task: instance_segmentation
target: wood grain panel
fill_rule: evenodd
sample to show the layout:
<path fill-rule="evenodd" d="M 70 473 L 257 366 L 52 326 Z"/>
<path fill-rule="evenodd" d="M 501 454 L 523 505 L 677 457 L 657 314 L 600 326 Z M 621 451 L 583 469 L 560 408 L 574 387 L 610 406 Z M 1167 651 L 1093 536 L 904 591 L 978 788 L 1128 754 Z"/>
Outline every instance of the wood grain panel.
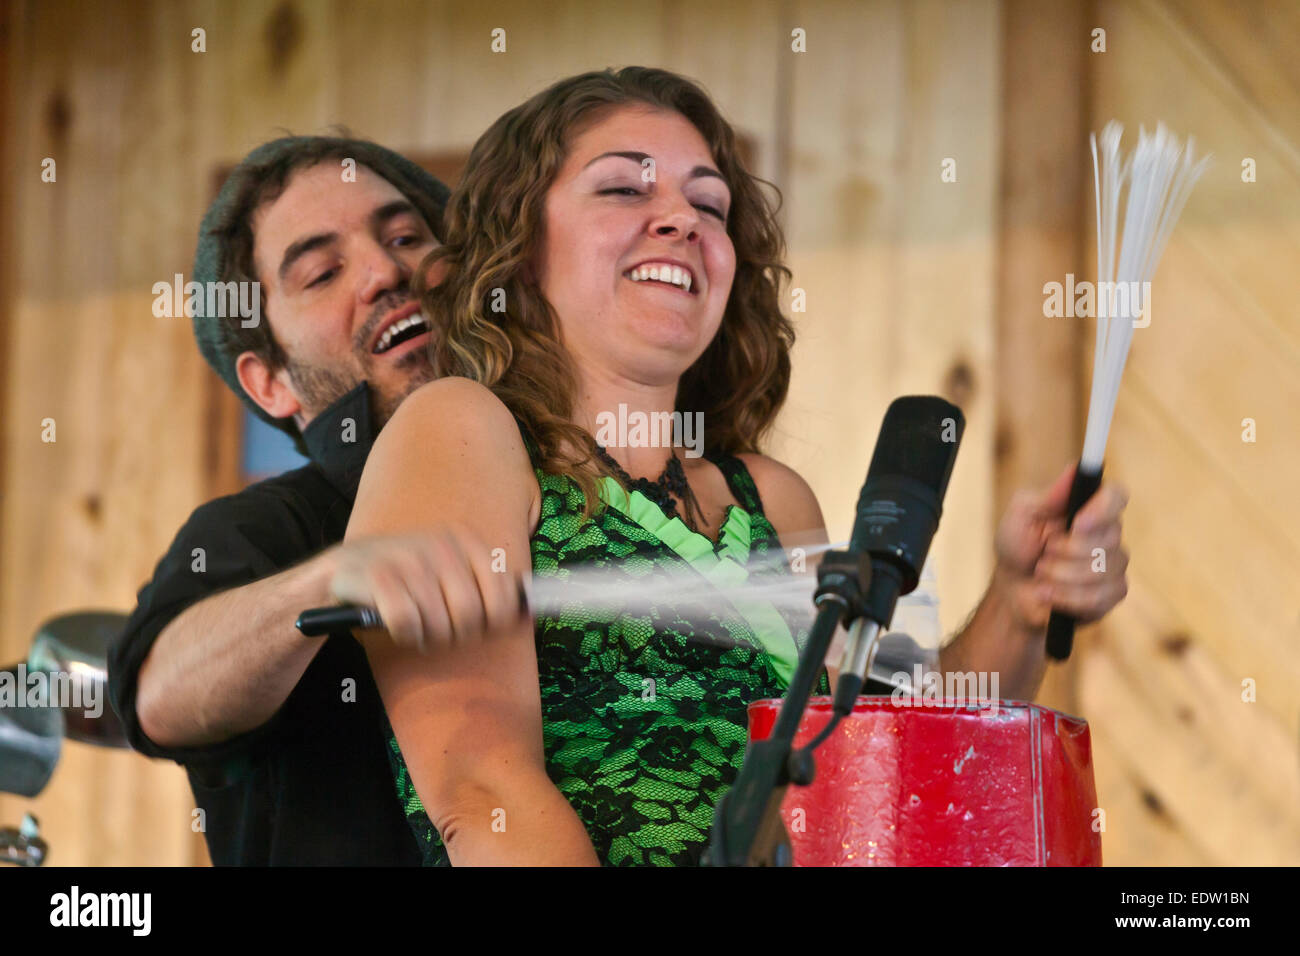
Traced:
<path fill-rule="evenodd" d="M 1161 700 L 1159 689 L 1149 696 L 1150 682 L 1128 680 L 1109 654 L 1090 655 L 1082 665 L 1081 697 L 1093 723 L 1113 745 L 1116 757 L 1135 769 L 1191 845 L 1217 865 L 1295 865 L 1300 858 L 1300 848 L 1294 815 L 1279 810 L 1257 792 L 1239 784 L 1233 764 L 1206 742 L 1200 730 L 1159 707 L 1149 706 L 1150 697 Z"/>
<path fill-rule="evenodd" d="M 6 181 L 7 207 L 16 211 L 21 237 L 13 266 L 17 279 L 6 345 L 6 460 L 0 625 L 7 659 L 25 656 L 27 641 L 41 621 L 54 614 L 89 607 L 124 608 L 192 503 L 199 483 L 196 426 L 200 420 L 190 384 L 199 365 L 186 326 L 152 317 L 150 283 L 161 276 L 141 264 L 159 233 L 184 222 L 186 235 L 193 232 L 193 212 L 145 187 L 150 182 L 169 195 L 178 187 L 168 150 L 140 153 L 136 136 L 147 123 L 136 99 L 151 88 L 140 76 L 157 68 L 147 57 L 124 62 L 120 51 L 141 46 L 131 11 L 121 4 L 93 8 L 58 3 L 27 8 L 21 23 L 23 94 L 9 99 L 19 175 Z M 188 786 L 179 767 L 69 743 L 53 780 L 38 800 L 0 799 L 0 815 L 8 821 L 29 808 L 41 818 L 54 862 L 67 864 L 185 862 L 192 860 Z M 41 183 L 38 164 L 45 155 L 57 160 L 58 182 Z M 41 420 L 56 420 L 57 441 L 41 442 Z"/>
<path fill-rule="evenodd" d="M 817 490 L 834 541 L 846 537 L 882 415 L 891 398 L 908 393 L 942 393 L 964 407 L 968 424 L 933 553 L 943 598 L 939 618 L 946 633 L 958 628 L 983 592 L 991 569 L 995 210 L 998 185 L 997 11 L 994 7 L 955 3 L 889 4 L 811 3 L 796 6 L 790 22 L 807 30 L 808 53 L 793 55 L 790 144 L 789 230 L 795 286 L 806 290 L 808 313 L 794 316 L 800 331 L 790 403 L 781 423 L 779 451 Z M 957 159 L 957 182 L 940 182 L 941 162 L 948 157 Z"/>
<path fill-rule="evenodd" d="M 1136 595 L 1116 615 L 1116 624 L 1124 628 L 1124 637 L 1106 641 L 1103 649 L 1127 675 L 1141 702 L 1195 733 L 1198 744 L 1212 751 L 1228 767 L 1228 775 L 1241 788 L 1250 791 L 1279 828 L 1275 832 L 1284 839 L 1278 853 L 1300 848 L 1300 769 L 1294 758 L 1293 730 L 1258 698 L 1252 699 L 1242 679 L 1225 670 L 1206 646 L 1203 630 L 1163 602 L 1157 591 L 1138 574 Z M 1216 816 L 1201 822 L 1205 827 L 1235 826 L 1226 807 Z M 1153 748 L 1167 745 L 1163 739 L 1147 739 L 1141 744 Z M 1177 782 L 1164 781 L 1166 787 Z"/>
<path fill-rule="evenodd" d="M 1079 373 L 1083 327 L 1077 320 L 1044 318 L 1042 288 L 1047 281 L 1065 282 L 1066 273 L 1084 274 L 1084 210 L 1091 177 L 1085 175 L 1087 104 L 1082 92 L 1087 89 L 1086 16 L 1083 4 L 1044 4 L 1035 0 L 1012 0 L 1003 5 L 1001 177 L 996 317 L 995 515 L 1001 515 L 1016 489 L 1045 487 L 1081 451 L 1086 402 Z M 1075 676 L 1080 658 L 1088 653 L 1095 628 L 1080 628 L 1071 660 L 1050 666 L 1036 700 L 1069 713 L 1078 713 Z"/>
<path fill-rule="evenodd" d="M 1203 866 L 1212 864 L 1211 858 L 1189 841 L 1182 827 L 1171 818 L 1163 805 L 1141 775 L 1141 767 L 1125 762 L 1120 742 L 1113 738 L 1106 723 L 1090 725 L 1096 788 L 1100 808 L 1105 812 L 1105 829 L 1102 834 L 1102 858 L 1104 866 Z"/>
<path fill-rule="evenodd" d="M 1214 64 L 1215 70 L 1252 108 L 1253 113 L 1263 117 L 1279 138 L 1293 145 L 1300 144 L 1300 44 L 1300 6 L 1290 0 L 1250 0 L 1244 3 L 1226 4 L 1210 0 L 1162 0 L 1151 12 L 1164 32 L 1184 37 L 1187 44 L 1196 48 L 1200 59 Z"/>
<path fill-rule="evenodd" d="M 1093 56 L 1092 119 L 1095 129 L 1114 116 L 1126 122 L 1131 143 L 1138 124 L 1162 120 L 1215 155 L 1215 163 L 1194 193 L 1156 275 L 1150 328 L 1137 330 L 1112 432 L 1110 471 L 1134 492 L 1125 532 L 1133 558 L 1130 597 L 1106 626 L 1097 657 L 1086 660 L 1079 693 L 1098 736 L 1098 763 L 1122 767 L 1098 778 L 1101 801 L 1146 811 L 1120 813 L 1133 838 L 1108 863 L 1195 862 L 1294 865 L 1300 858 L 1300 774 L 1295 765 L 1295 729 L 1300 719 L 1300 612 L 1293 583 L 1300 572 L 1300 518 L 1291 500 L 1292 477 L 1300 466 L 1297 322 L 1291 281 L 1300 225 L 1300 189 L 1293 58 L 1295 8 L 1276 4 L 1136 3 L 1099 2 L 1096 21 L 1107 29 L 1109 53 Z M 1241 160 L 1249 155 L 1258 163 L 1258 182 L 1241 182 Z M 1257 421 L 1257 442 L 1242 441 L 1242 419 Z M 1244 680 L 1255 682 L 1257 702 L 1241 701 Z M 1162 855 L 1143 859 L 1143 847 Z M 1176 853 L 1179 840 L 1193 853 Z"/>

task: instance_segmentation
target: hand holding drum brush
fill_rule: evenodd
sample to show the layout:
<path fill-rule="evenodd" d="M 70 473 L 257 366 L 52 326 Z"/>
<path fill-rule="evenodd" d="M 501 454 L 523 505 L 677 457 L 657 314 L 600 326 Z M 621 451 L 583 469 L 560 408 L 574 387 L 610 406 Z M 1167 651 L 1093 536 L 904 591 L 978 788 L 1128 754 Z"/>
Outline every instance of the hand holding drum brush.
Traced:
<path fill-rule="evenodd" d="M 1066 530 L 1070 530 L 1076 514 L 1100 487 L 1106 442 L 1134 328 L 1150 325 L 1148 291 L 1164 248 L 1195 183 L 1208 165 L 1209 157 L 1196 158 L 1191 139 L 1185 146 L 1160 123 L 1153 135 L 1141 128 L 1137 147 L 1128 157 L 1121 154 L 1122 125 L 1112 121 L 1103 130 L 1099 146 L 1096 135 L 1091 137 L 1096 205 L 1098 279 L 1096 298 L 1097 327 L 1093 375 L 1084 446 L 1068 496 Z M 1047 628 L 1046 649 L 1050 657 L 1064 661 L 1071 653 L 1076 619 L 1067 613 L 1053 612 Z"/>
<path fill-rule="evenodd" d="M 397 646 L 428 653 L 436 648 L 473 641 L 510 625 L 530 612 L 522 577 L 493 568 L 496 563 L 489 547 L 470 532 L 449 526 L 439 531 L 396 537 L 359 538 L 337 548 L 328 592 L 341 605 L 304 610 L 295 624 L 305 636 L 318 636 L 356 629 L 385 629 Z"/>

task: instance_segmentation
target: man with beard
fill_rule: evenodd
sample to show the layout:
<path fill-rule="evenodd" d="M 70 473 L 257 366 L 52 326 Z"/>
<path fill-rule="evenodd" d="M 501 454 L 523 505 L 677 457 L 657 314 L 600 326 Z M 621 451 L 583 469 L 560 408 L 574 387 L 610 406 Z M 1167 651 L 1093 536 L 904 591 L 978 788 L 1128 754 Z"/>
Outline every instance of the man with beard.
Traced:
<path fill-rule="evenodd" d="M 180 761 L 187 769 L 215 864 L 418 864 L 420 857 L 396 796 L 386 753 L 386 719 L 362 647 L 346 632 L 323 639 L 302 637 L 293 626 L 301 609 L 332 603 L 331 584 L 342 573 L 380 582 L 410 606 L 412 626 L 389 626 L 397 642 L 417 645 L 452 636 L 429 623 L 448 610 L 427 587 L 429 564 L 459 564 L 471 575 L 479 565 L 451 533 L 341 543 L 372 439 L 407 394 L 433 377 L 426 350 L 430 331 L 410 288 L 416 268 L 437 243 L 448 189 L 413 163 L 372 143 L 330 136 L 277 139 L 256 149 L 232 172 L 201 224 L 193 281 L 260 282 L 262 322 L 245 329 L 240 319 L 194 318 L 195 334 L 204 357 L 258 415 L 290 434 L 310 464 L 199 507 L 185 524 L 138 598 L 138 606 L 110 655 L 110 696 L 138 751 Z"/>

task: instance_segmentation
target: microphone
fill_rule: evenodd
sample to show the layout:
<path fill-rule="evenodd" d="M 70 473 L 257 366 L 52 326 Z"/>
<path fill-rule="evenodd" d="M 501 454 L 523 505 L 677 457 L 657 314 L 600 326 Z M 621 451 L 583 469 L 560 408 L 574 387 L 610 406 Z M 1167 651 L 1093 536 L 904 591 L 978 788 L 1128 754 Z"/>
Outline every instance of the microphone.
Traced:
<path fill-rule="evenodd" d="M 961 409 L 939 397 L 909 396 L 895 400 L 886 412 L 858 504 L 848 550 L 825 552 L 818 568 L 817 613 L 769 737 L 750 744 L 736 782 L 718 804 L 705 862 L 709 865 L 789 865 L 790 845 L 780 815 L 781 802 L 789 784 L 808 785 L 815 775 L 813 752 L 853 709 L 877 646 L 879 633 L 889 627 L 898 597 L 916 588 L 937 525 L 965 423 Z M 796 752 L 792 746 L 837 627 L 847 622 L 849 639 L 835 694 L 831 718 L 810 742 Z"/>
<path fill-rule="evenodd" d="M 859 497 L 848 553 L 870 559 L 870 579 L 861 601 L 861 615 L 851 625 L 835 697 L 835 709 L 850 713 L 867 675 L 882 631 L 888 629 L 899 596 L 915 590 L 942 512 L 942 505 L 966 423 L 960 408 L 936 396 L 904 396 L 891 403 L 883 419 L 867 477 Z"/>

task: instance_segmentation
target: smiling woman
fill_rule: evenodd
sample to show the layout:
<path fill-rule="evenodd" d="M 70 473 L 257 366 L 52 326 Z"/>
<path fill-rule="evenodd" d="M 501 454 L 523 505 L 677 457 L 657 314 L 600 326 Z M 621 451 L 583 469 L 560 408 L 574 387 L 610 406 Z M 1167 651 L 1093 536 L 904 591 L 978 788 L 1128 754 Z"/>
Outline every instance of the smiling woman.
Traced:
<path fill-rule="evenodd" d="M 602 120 L 574 137 L 569 153 L 545 199 L 546 241 L 536 256 L 540 292 L 555 313 L 567 352 L 580 369 L 613 361 L 618 375 L 665 380 L 676 378 L 702 354 L 718 330 L 735 273 L 736 253 L 725 224 L 731 193 L 714 164 L 710 148 L 696 127 L 683 114 L 635 103 L 607 111 Z M 616 148 L 629 142 L 641 145 L 636 151 Z"/>
<path fill-rule="evenodd" d="M 397 790 L 429 864 L 587 862 L 664 865 L 697 863 L 706 844 L 715 804 L 737 774 L 746 744 L 746 705 L 756 698 L 780 696 L 805 638 L 805 619 L 733 586 L 788 572 L 780 539 L 824 542 L 820 510 L 803 479 L 757 451 L 787 391 L 792 330 L 777 304 L 784 246 L 767 197 L 736 157 L 734 135 L 702 89 L 660 69 L 625 68 L 566 79 L 503 116 L 478 140 L 449 208 L 447 242 L 431 259 L 446 277 L 421 298 L 434 327 L 433 362 L 441 379 L 413 393 L 382 432 L 366 466 L 347 536 L 454 527 L 469 572 L 429 568 L 431 596 L 404 595 L 349 578 L 334 590 L 339 599 L 378 606 L 385 621 L 417 604 L 434 649 L 422 657 L 373 632 L 362 637 L 393 728 L 390 744 Z M 523 567 L 559 582 L 585 566 L 604 568 L 612 588 L 648 586 L 682 572 L 731 591 L 713 601 L 680 597 L 652 611 L 574 606 L 560 614 L 540 613 L 533 626 L 502 614 L 494 583 Z M 705 423 L 698 457 L 658 441 L 600 445 L 609 414 L 658 420 L 681 416 Z"/>
<path fill-rule="evenodd" d="M 622 289 L 640 280 L 640 267 L 664 261 L 691 269 L 691 293 L 698 304 L 703 294 L 716 331 L 681 374 L 680 391 L 667 407 L 705 414 L 711 448 L 755 453 L 787 393 L 794 329 L 779 307 L 779 285 L 790 274 L 784 263 L 784 242 L 766 186 L 744 168 L 735 132 L 700 87 L 667 71 L 634 67 L 570 78 L 499 118 L 474 146 L 462 181 L 446 208 L 448 242 L 434 256 L 449 272 L 446 280 L 425 294 L 425 308 L 442 330 L 432 348 L 437 373 L 471 378 L 489 386 L 525 424 L 538 447 L 540 466 L 572 475 L 590 501 L 599 476 L 615 474 L 589 453 L 589 429 L 577 424 L 575 356 L 559 345 L 562 321 L 579 333 L 581 323 L 599 323 Z M 640 310 L 642 320 L 669 322 L 676 291 L 642 284 L 646 304 L 652 295 L 670 308 Z M 552 281 L 549 294 L 538 277 L 549 258 L 576 286 L 571 296 Z M 604 341 L 625 352 L 633 345 L 612 333 Z M 711 288 L 701 288 L 706 266 L 714 271 Z M 674 238 L 684 216 L 691 236 Z M 577 294 L 581 282 L 594 299 Z M 728 245 L 730 265 L 719 258 Z"/>

